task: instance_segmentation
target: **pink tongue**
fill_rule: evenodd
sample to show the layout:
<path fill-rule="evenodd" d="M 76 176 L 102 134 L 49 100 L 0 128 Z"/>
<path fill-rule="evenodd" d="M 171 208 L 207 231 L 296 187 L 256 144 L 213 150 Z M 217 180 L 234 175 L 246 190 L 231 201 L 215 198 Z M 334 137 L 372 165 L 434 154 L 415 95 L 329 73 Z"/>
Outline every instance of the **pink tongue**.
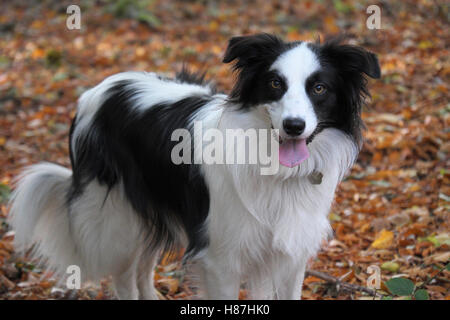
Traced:
<path fill-rule="evenodd" d="M 285 139 L 279 146 L 279 161 L 281 164 L 290 168 L 294 167 L 298 165 L 309 157 L 309 153 L 308 149 L 306 145 L 306 139 Z"/>

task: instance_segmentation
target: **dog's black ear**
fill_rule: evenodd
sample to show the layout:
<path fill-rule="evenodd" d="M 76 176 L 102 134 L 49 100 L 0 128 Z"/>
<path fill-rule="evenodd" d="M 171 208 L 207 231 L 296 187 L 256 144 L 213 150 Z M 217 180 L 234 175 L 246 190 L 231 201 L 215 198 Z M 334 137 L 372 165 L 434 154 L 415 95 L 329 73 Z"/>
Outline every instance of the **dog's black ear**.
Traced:
<path fill-rule="evenodd" d="M 276 36 L 268 34 L 257 34 L 259 35 L 233 37 L 229 41 L 228 47 L 223 58 L 223 63 L 235 62 L 233 66 L 233 70 L 238 72 L 237 80 L 229 96 L 233 101 L 241 103 L 243 108 L 252 105 L 259 103 L 259 86 L 260 75 L 267 71 L 279 55 L 283 53 L 289 46 Z"/>
<path fill-rule="evenodd" d="M 378 79 L 381 77 L 381 73 L 379 63 L 376 55 L 375 54 L 360 47 L 349 45 L 341 45 L 340 51 L 342 56 L 347 62 L 346 64 L 351 68 L 359 71 L 364 73 L 372 78 Z"/>
<path fill-rule="evenodd" d="M 229 40 L 227 48 L 222 62 L 225 63 L 229 63 L 234 60 L 238 58 L 238 56 L 243 55 L 244 50 L 245 46 L 243 44 L 246 38 L 248 38 L 249 37 L 241 36 L 235 36 L 237 37 L 233 37 Z"/>
<path fill-rule="evenodd" d="M 280 54 L 285 44 L 281 39 L 273 35 L 267 34 L 257 34 L 259 35 L 243 36 L 238 36 L 230 39 L 223 60 L 224 63 L 228 63 L 237 60 L 234 68 L 239 69 L 251 63 L 256 63 L 264 61 Z"/>
<path fill-rule="evenodd" d="M 345 72 L 358 72 L 363 73 L 370 77 L 377 79 L 381 77 L 381 73 L 379 63 L 376 55 L 375 54 L 360 47 L 346 44 L 339 44 L 333 41 L 324 44 L 321 51 L 325 56 L 326 60 L 330 60 L 340 69 Z"/>
<path fill-rule="evenodd" d="M 367 56 L 368 54 L 367 61 L 367 71 L 364 71 L 367 75 L 375 79 L 379 79 L 381 76 L 381 71 L 377 55 L 371 52 L 367 51 Z"/>

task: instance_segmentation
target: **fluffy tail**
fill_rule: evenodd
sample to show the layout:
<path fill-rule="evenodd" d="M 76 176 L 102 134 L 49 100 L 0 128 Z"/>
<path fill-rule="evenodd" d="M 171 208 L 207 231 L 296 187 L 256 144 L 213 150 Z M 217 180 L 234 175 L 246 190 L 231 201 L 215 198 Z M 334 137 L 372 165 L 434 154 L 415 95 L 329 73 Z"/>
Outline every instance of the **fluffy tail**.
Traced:
<path fill-rule="evenodd" d="M 17 186 L 11 198 L 11 207 L 9 221 L 15 231 L 15 245 L 18 250 L 26 250 L 32 247 L 33 256 L 40 259 L 53 271 L 57 272 L 60 276 L 64 275 L 69 265 L 79 265 L 80 261 L 77 256 L 75 244 L 71 236 L 69 214 L 66 199 L 66 195 L 71 183 L 72 171 L 61 166 L 49 163 L 42 163 L 26 168 L 19 177 Z"/>

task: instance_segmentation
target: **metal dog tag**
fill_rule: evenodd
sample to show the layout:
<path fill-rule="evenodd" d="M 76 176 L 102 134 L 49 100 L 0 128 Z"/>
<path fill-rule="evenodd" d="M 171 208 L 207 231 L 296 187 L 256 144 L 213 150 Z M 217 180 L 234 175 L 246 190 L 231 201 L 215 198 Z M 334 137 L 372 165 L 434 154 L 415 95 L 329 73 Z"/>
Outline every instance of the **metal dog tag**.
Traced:
<path fill-rule="evenodd" d="M 323 174 L 321 172 L 317 171 L 313 171 L 308 177 L 309 180 L 311 184 L 316 185 L 317 185 L 322 183 Z"/>

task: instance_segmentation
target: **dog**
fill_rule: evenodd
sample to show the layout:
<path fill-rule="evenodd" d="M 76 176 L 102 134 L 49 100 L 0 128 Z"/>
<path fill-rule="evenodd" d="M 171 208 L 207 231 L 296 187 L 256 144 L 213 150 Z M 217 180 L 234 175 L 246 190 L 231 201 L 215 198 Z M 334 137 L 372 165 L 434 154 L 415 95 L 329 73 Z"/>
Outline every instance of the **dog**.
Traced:
<path fill-rule="evenodd" d="M 380 68 L 376 55 L 360 47 L 344 44 L 337 39 L 324 42 L 286 42 L 272 34 L 231 37 L 223 59 L 223 63 L 232 63 L 237 79 L 229 95 L 216 92 L 213 84 L 204 81 L 204 74 L 191 73 L 184 69 L 173 80 L 154 73 L 126 72 L 113 75 L 81 95 L 70 132 L 70 155 L 72 170 L 50 163 L 32 165 L 24 170 L 13 193 L 9 220 L 15 231 L 15 245 L 22 251 L 32 247 L 34 256 L 44 260 L 49 268 L 63 277 L 68 266 L 78 265 L 83 280 L 94 280 L 111 275 L 118 299 L 158 299 L 153 283 L 153 270 L 162 251 L 185 247 L 184 261 L 195 265 L 207 299 L 237 299 L 241 285 L 245 283 L 251 299 L 300 299 L 306 264 L 317 252 L 332 231 L 327 216 L 333 200 L 336 187 L 354 163 L 361 148 L 363 124 L 360 113 L 368 93 L 367 77 L 380 78 Z M 200 123 L 204 129 L 212 129 L 224 133 L 228 130 L 240 130 L 237 135 L 244 135 L 246 129 L 267 130 L 278 146 L 278 153 L 269 155 L 281 164 L 274 174 L 260 174 L 261 164 L 217 163 L 206 164 L 196 160 L 196 155 L 205 145 L 193 146 L 179 153 L 186 162 L 174 163 L 172 155 L 178 141 L 173 139 L 173 132 L 180 129 L 193 135 L 184 144 L 196 139 L 195 123 Z M 228 154 L 231 149 L 246 153 L 230 143 L 223 151 Z"/>

